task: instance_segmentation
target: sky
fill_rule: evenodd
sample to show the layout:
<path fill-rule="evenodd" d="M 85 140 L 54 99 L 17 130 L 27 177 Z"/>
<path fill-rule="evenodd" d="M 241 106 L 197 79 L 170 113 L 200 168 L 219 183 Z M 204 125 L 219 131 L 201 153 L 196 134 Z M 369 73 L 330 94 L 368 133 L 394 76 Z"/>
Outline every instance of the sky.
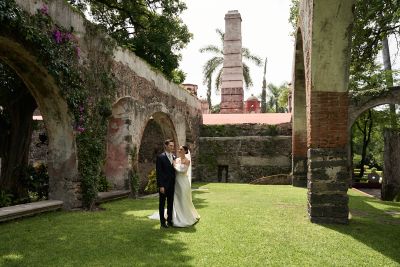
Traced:
<path fill-rule="evenodd" d="M 291 82 L 292 76 L 292 66 L 294 47 L 294 38 L 290 35 L 292 28 L 288 20 L 291 0 L 186 0 L 187 9 L 183 13 L 181 17 L 194 36 L 190 43 L 182 52 L 182 59 L 179 66 L 187 75 L 184 83 L 198 84 L 198 97 L 206 98 L 206 87 L 203 83 L 202 67 L 213 55 L 208 53 L 200 53 L 199 49 L 211 44 L 221 46 L 221 43 L 215 29 L 219 28 L 224 31 L 225 25 L 224 16 L 230 10 L 238 10 L 242 19 L 242 46 L 250 49 L 253 54 L 257 55 L 263 59 L 268 58 L 266 78 L 267 82 L 279 85 L 285 82 Z M 258 97 L 261 93 L 263 76 L 263 67 L 258 67 L 249 63 L 251 76 L 254 84 L 249 90 L 244 90 L 246 100 L 252 94 Z M 400 69 L 400 56 L 395 45 L 394 38 L 390 39 L 393 69 Z M 212 105 L 220 103 L 220 95 L 212 94 Z M 380 54 L 377 58 L 380 62 Z"/>
<path fill-rule="evenodd" d="M 279 85 L 285 82 L 291 82 L 292 65 L 294 46 L 294 38 L 290 35 L 292 28 L 288 21 L 289 16 L 290 0 L 186 0 L 187 10 L 185 10 L 181 17 L 194 36 L 190 43 L 182 52 L 182 59 L 180 67 L 187 75 L 184 83 L 198 84 L 198 96 L 206 99 L 206 85 L 203 85 L 202 68 L 206 61 L 212 57 L 212 54 L 206 53 L 200 53 L 199 49 L 211 44 L 219 46 L 222 45 L 215 30 L 218 28 L 224 31 L 225 27 L 224 15 L 230 10 L 238 10 L 241 15 L 242 21 L 242 46 L 249 48 L 251 52 L 264 60 L 268 58 L 266 78 L 267 82 Z M 254 84 L 249 90 L 245 90 L 245 100 L 252 94 L 256 96 L 261 94 L 264 66 L 258 67 L 249 62 L 251 76 Z M 220 95 L 212 95 L 212 101 L 213 105 L 220 103 Z"/>

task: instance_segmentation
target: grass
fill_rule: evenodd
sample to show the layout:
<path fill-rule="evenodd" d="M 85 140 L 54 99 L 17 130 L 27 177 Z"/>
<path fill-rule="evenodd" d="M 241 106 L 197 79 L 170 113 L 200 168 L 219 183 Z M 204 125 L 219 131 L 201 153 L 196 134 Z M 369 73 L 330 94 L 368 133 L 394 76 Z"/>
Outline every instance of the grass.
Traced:
<path fill-rule="evenodd" d="M 157 208 L 158 198 L 151 198 L 135 200 L 127 199 L 103 204 L 105 211 L 91 212 L 80 211 L 70 212 L 64 211 L 49 213 L 21 220 L 0 224 L 0 266 L 269 266 L 400 266 L 400 203 L 383 202 L 362 195 L 354 191 L 349 191 L 352 217 L 350 225 L 321 225 L 309 223 L 306 211 L 306 190 L 289 186 L 263 186 L 239 184 L 197 184 L 202 190 L 193 192 L 195 205 L 201 216 L 200 222 L 191 228 L 178 228 L 160 229 L 157 221 L 147 219 Z"/>

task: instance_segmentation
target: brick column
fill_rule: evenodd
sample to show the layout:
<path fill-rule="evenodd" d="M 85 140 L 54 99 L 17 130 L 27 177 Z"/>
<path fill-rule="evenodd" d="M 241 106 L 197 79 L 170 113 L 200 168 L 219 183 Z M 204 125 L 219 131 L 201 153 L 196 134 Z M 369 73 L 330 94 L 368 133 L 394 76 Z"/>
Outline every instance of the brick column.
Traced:
<path fill-rule="evenodd" d="M 318 223 L 340 223 L 344 224 L 348 223 L 348 198 L 347 193 L 350 177 L 347 162 L 347 139 L 348 101 L 347 92 L 312 92 L 308 109 L 309 115 L 308 132 L 309 130 L 308 143 L 309 148 L 308 153 L 308 210 L 311 221 Z"/>
<path fill-rule="evenodd" d="M 222 76 L 220 113 L 243 113 L 243 77 L 242 54 L 241 52 L 242 48 L 241 25 L 241 17 L 237 10 L 233 10 L 228 12 L 225 16 L 224 52 L 224 59 Z"/>

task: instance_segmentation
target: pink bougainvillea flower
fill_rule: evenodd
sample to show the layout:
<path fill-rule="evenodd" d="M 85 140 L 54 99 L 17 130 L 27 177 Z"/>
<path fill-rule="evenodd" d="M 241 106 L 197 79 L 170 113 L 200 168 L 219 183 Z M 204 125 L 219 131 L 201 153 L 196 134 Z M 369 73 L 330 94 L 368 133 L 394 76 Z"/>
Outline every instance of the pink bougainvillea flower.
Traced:
<path fill-rule="evenodd" d="M 70 41 L 72 38 L 73 40 L 72 35 L 72 34 L 68 32 L 64 34 L 64 41 Z"/>
<path fill-rule="evenodd" d="M 53 37 L 56 43 L 59 44 L 62 42 L 62 33 L 57 29 L 56 28 L 53 32 Z"/>
<path fill-rule="evenodd" d="M 76 51 L 77 57 L 80 58 L 81 52 L 81 50 L 79 46 L 76 46 L 75 50 L 76 48 Z"/>
<path fill-rule="evenodd" d="M 42 4 L 44 5 L 40 8 L 40 12 L 44 15 L 48 15 L 48 13 L 49 9 L 47 4 Z"/>
<path fill-rule="evenodd" d="M 81 133 L 85 131 L 85 128 L 81 126 L 78 126 L 76 129 L 77 131 Z"/>

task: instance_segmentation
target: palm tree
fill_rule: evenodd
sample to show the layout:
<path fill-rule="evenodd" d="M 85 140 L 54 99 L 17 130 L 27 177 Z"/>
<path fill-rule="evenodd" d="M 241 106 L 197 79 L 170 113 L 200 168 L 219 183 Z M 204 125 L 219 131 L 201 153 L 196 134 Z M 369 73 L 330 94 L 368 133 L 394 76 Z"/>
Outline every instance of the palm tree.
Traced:
<path fill-rule="evenodd" d="M 223 48 L 217 46 L 213 45 L 209 45 L 198 50 L 202 53 L 209 52 L 215 55 L 207 61 L 203 67 L 203 73 L 204 77 L 203 84 L 207 84 L 207 100 L 210 107 L 211 107 L 211 94 L 213 78 L 213 74 L 217 73 L 214 83 L 215 83 L 216 92 L 219 92 L 221 81 L 223 60 L 224 60 Z M 257 66 L 261 66 L 262 60 L 257 56 L 251 54 L 248 48 L 242 48 L 242 57 L 247 60 L 251 61 L 253 63 Z M 250 70 L 249 66 L 245 63 L 243 63 L 243 73 L 244 81 L 246 89 L 253 84 L 252 80 L 250 76 Z M 219 29 L 215 29 L 220 38 L 223 47 L 224 39 L 224 33 Z"/>
<path fill-rule="evenodd" d="M 283 97 L 284 97 L 285 93 L 287 98 L 287 92 L 289 91 L 288 84 L 284 83 L 279 86 L 273 85 L 275 84 L 269 83 L 271 84 L 268 84 L 269 93 L 269 97 L 268 106 L 269 106 L 268 111 L 274 113 L 285 112 L 285 106 L 282 106 L 288 103 L 279 99 Z"/>

